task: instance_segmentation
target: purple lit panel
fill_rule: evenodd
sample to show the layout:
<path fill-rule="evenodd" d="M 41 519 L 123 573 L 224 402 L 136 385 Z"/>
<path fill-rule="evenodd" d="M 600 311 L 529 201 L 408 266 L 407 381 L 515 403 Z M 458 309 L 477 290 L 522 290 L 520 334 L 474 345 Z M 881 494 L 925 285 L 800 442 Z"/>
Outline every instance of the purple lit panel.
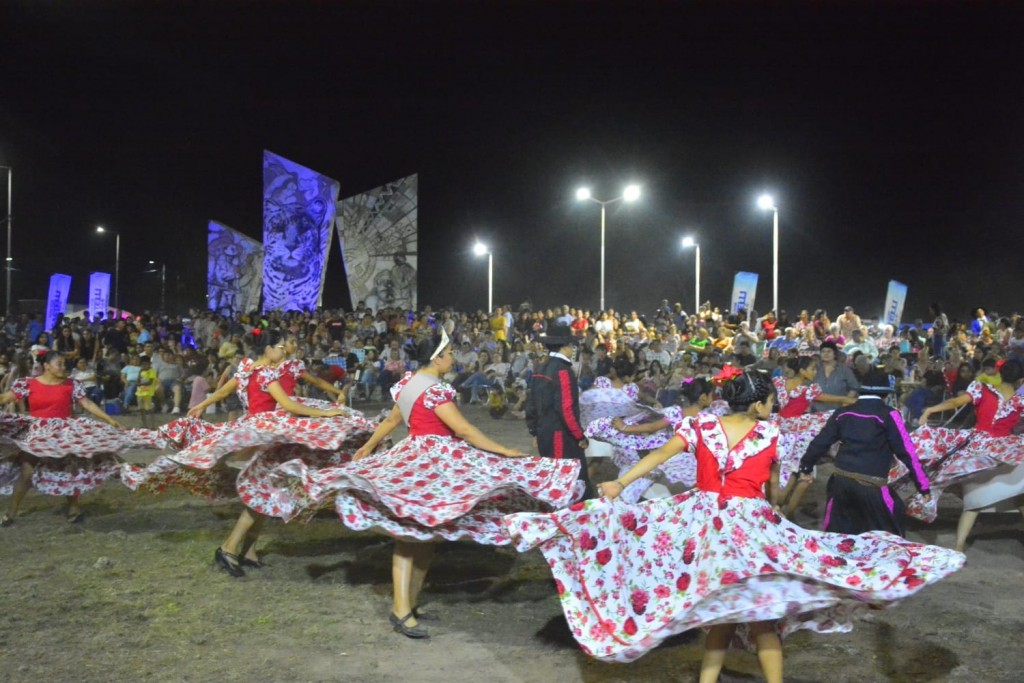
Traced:
<path fill-rule="evenodd" d="M 261 243 L 217 221 L 209 221 L 208 228 L 208 308 L 224 315 L 230 315 L 258 310 L 263 276 L 263 248 Z"/>
<path fill-rule="evenodd" d="M 337 181 L 264 150 L 263 166 L 264 202 L 263 310 L 312 310 L 321 304 L 326 262 L 331 239 L 336 204 L 340 186 Z"/>

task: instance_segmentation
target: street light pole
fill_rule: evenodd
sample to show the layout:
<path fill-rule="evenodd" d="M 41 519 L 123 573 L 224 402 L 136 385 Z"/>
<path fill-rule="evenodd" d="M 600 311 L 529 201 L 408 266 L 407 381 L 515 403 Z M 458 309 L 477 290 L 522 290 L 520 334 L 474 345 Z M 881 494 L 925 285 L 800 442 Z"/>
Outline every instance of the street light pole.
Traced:
<path fill-rule="evenodd" d="M 120 236 L 119 232 L 112 231 L 107 229 L 102 226 L 97 226 L 96 232 L 103 233 L 112 232 L 115 236 L 115 263 L 114 286 L 115 290 L 114 297 L 114 305 L 116 318 L 120 319 L 119 296 L 119 277 L 120 255 Z"/>
<path fill-rule="evenodd" d="M 758 204 L 761 209 L 773 211 L 773 310 L 776 317 L 780 316 L 779 305 L 779 293 L 778 284 L 779 262 L 779 213 L 772 197 L 768 195 L 763 195 L 758 199 Z"/>
<path fill-rule="evenodd" d="M 161 300 L 160 309 L 162 313 L 166 313 L 165 295 L 166 287 L 166 262 L 161 262 Z M 150 260 L 149 265 L 156 265 L 157 261 Z"/>
<path fill-rule="evenodd" d="M 605 243 L 606 205 L 622 200 L 629 202 L 635 201 L 640 195 L 640 188 L 636 185 L 629 185 L 624 190 L 623 195 L 609 200 L 599 200 L 593 197 L 588 188 L 581 188 L 576 191 L 577 200 L 590 200 L 598 203 L 601 207 L 600 266 L 600 303 L 599 310 L 605 311 Z"/>
<path fill-rule="evenodd" d="M 120 254 L 120 237 L 119 232 L 115 234 L 115 295 L 114 299 L 115 307 L 115 314 L 117 319 L 121 319 L 119 304 L 119 276 Z"/>
<path fill-rule="evenodd" d="M 6 304 L 5 315 L 9 319 L 11 312 L 12 285 L 11 272 L 13 258 L 12 255 L 12 229 L 13 215 L 12 203 L 13 197 L 12 190 L 13 168 L 9 166 L 0 166 L 7 170 L 7 203 L 6 226 Z"/>
<path fill-rule="evenodd" d="M 474 253 L 479 256 L 486 254 L 488 258 L 488 306 L 487 310 L 489 315 L 494 310 L 493 305 L 493 252 L 487 246 L 478 241 L 474 246 Z"/>
<path fill-rule="evenodd" d="M 695 302 L 694 315 L 698 315 L 700 308 L 700 271 L 701 267 L 700 252 L 700 246 L 693 237 L 684 237 L 682 244 L 683 248 L 695 247 Z"/>

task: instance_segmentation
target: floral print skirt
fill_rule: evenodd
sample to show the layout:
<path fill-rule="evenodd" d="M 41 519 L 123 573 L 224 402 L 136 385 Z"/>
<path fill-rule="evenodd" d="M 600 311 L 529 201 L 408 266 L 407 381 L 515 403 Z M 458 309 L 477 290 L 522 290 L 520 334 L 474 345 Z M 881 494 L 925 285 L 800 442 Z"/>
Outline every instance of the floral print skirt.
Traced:
<path fill-rule="evenodd" d="M 783 519 L 763 499 L 727 497 L 694 489 L 675 496 L 632 505 L 605 499 L 587 501 L 550 514 L 513 514 L 505 522 L 518 550 L 541 549 L 553 573 L 564 613 L 574 637 L 588 654 L 605 661 L 628 661 L 640 657 L 669 636 L 694 628 L 717 624 L 777 620 L 781 635 L 803 628 L 825 633 L 851 630 L 853 613 L 861 606 L 886 607 L 961 568 L 965 556 L 950 549 L 913 543 L 881 531 L 854 536 L 808 531 Z"/>
<path fill-rule="evenodd" d="M 185 420 L 181 421 L 185 428 L 179 431 L 181 443 L 191 442 L 178 452 L 163 456 L 146 466 L 124 464 L 120 479 L 131 489 L 158 493 L 173 487 L 183 487 L 195 494 L 216 499 L 228 499 L 240 496 L 245 504 L 260 513 L 280 517 L 292 517 L 287 504 L 295 498 L 291 493 L 277 490 L 271 485 L 271 472 L 282 463 L 300 458 L 315 468 L 337 465 L 350 459 L 352 453 L 368 440 L 376 425 L 360 417 L 342 416 L 327 418 L 296 417 L 282 410 L 249 415 L 232 422 L 214 426 L 203 435 L 202 425 L 189 426 Z"/>
<path fill-rule="evenodd" d="M 33 458 L 32 486 L 39 492 L 49 495 L 78 495 L 99 487 L 103 482 L 117 474 L 121 466 L 116 454 L 132 449 L 159 447 L 156 433 L 149 430 L 121 430 L 90 418 L 35 418 L 27 416 L 8 416 L 0 425 L 0 495 L 9 495 L 20 478 L 19 456 L 24 455 Z"/>
<path fill-rule="evenodd" d="M 909 473 L 903 464 L 898 462 L 889 472 L 889 481 L 897 493 L 908 498 L 907 515 L 931 523 L 937 516 L 939 497 L 945 489 L 954 484 L 964 483 L 987 477 L 984 473 L 990 473 L 1004 465 L 1015 466 L 1024 464 L 1024 436 L 993 436 L 978 430 L 966 430 L 924 426 L 911 433 L 911 439 L 917 449 L 918 457 L 931 485 L 931 501 L 926 503 L 913 486 Z"/>
<path fill-rule="evenodd" d="M 579 494 L 578 461 L 533 457 L 507 458 L 479 450 L 458 438 L 432 435 L 407 437 L 390 449 L 340 467 L 312 470 L 299 460 L 277 467 L 278 477 L 289 482 L 298 502 L 290 504 L 296 515 L 305 513 L 304 504 L 315 508 L 332 499 L 342 523 L 355 530 L 377 530 L 397 538 L 421 541 L 467 539 L 489 545 L 505 545 L 511 542 L 502 522 L 505 515 L 522 510 L 548 510 L 569 505 Z M 289 485 L 275 481 L 274 488 L 281 489 Z"/>

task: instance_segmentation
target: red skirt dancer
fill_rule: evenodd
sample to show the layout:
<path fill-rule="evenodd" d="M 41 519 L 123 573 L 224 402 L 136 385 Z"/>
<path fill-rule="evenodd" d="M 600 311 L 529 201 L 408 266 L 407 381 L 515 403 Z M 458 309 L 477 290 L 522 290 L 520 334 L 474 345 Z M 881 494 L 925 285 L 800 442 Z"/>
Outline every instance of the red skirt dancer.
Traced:
<path fill-rule="evenodd" d="M 10 495 L 20 476 L 20 469 L 14 461 L 21 453 L 36 459 L 32 475 L 32 486 L 40 492 L 49 495 L 76 496 L 98 487 L 107 479 L 117 474 L 121 466 L 116 454 L 132 449 L 158 447 L 157 434 L 149 430 L 123 430 L 94 419 L 72 417 L 72 404 L 88 399 L 78 381 L 68 380 L 58 384 L 47 384 L 36 379 L 21 378 L 13 383 L 10 392 L 17 400 L 28 400 L 29 416 L 5 415 L 0 423 L 0 444 L 6 447 L 0 458 L 0 495 Z"/>
<path fill-rule="evenodd" d="M 657 432 L 646 434 L 627 434 L 614 429 L 611 418 L 601 418 L 591 423 L 586 432 L 587 438 L 605 441 L 613 445 L 612 461 L 622 475 L 635 465 L 646 452 L 659 448 L 670 439 L 681 426 L 685 417 L 680 406 L 671 406 L 660 411 L 663 420 L 667 420 L 670 426 Z M 649 474 L 630 483 L 619 496 L 626 502 L 637 503 L 649 488 L 663 475 L 671 483 L 692 487 L 696 482 L 696 461 L 691 454 L 683 453 L 667 461 Z M 730 413 L 728 404 L 721 400 L 712 402 L 703 412 L 719 416 Z M 640 417 L 647 418 L 646 414 L 623 419 L 627 425 L 640 424 Z"/>
<path fill-rule="evenodd" d="M 776 376 L 773 380 L 778 398 L 779 412 L 772 419 L 778 423 L 780 434 L 778 446 L 780 468 L 780 486 L 786 486 L 790 478 L 799 468 L 799 463 L 809 444 L 822 429 L 833 411 L 814 413 L 809 412 L 811 405 L 823 392 L 818 384 L 803 384 L 791 391 L 787 390 L 785 378 Z"/>
<path fill-rule="evenodd" d="M 351 459 L 352 453 L 370 437 L 376 425 L 356 414 L 332 417 L 300 417 L 283 410 L 275 410 L 276 404 L 267 389 L 277 378 L 273 368 L 244 361 L 235 378 L 240 396 L 250 412 L 242 418 L 206 431 L 196 427 L 183 427 L 176 432 L 187 435 L 181 441 L 187 445 L 176 453 L 162 456 L 147 467 L 125 465 L 121 479 L 130 489 L 160 492 L 179 485 L 196 494 L 217 499 L 229 499 L 239 496 L 246 506 L 261 514 L 277 517 L 290 517 L 294 514 L 288 507 L 294 496 L 272 486 L 269 474 L 277 465 L 299 457 L 315 468 L 336 465 Z"/>
<path fill-rule="evenodd" d="M 1012 430 L 1024 412 L 1024 397 L 1017 393 L 1010 399 L 1005 398 L 991 386 L 974 381 L 966 390 L 975 407 L 976 421 L 975 427 L 967 430 L 925 426 L 919 428 L 910 434 L 922 465 L 931 482 L 931 500 L 927 504 L 913 488 L 908 471 L 900 462 L 890 471 L 889 481 L 901 495 L 909 495 L 907 514 L 927 522 L 934 521 L 937 515 L 937 501 L 943 490 L 953 484 L 970 482 L 987 476 L 1000 466 L 1018 466 L 1024 463 L 1024 436 L 1014 435 Z"/>
<path fill-rule="evenodd" d="M 886 607 L 962 567 L 964 555 L 948 549 L 914 543 L 881 531 L 856 536 L 808 531 L 783 519 L 764 498 L 763 486 L 776 455 L 777 427 L 769 422 L 760 423 L 730 449 L 724 430 L 714 416 L 697 415 L 677 433 L 698 461 L 698 486 L 677 496 L 630 505 L 601 498 L 548 514 L 515 513 L 505 521 L 519 551 L 540 548 L 553 572 L 565 616 L 576 640 L 587 653 L 604 661 L 630 661 L 643 655 L 666 638 L 689 629 L 718 624 L 780 620 L 777 627 L 781 635 L 800 629 L 828 632 L 850 631 L 854 612 L 866 605 Z"/>
<path fill-rule="evenodd" d="M 313 471 L 297 460 L 278 468 L 279 477 L 297 482 L 291 487 L 309 502 L 305 511 L 296 506 L 296 514 L 315 509 L 322 503 L 333 499 L 341 522 L 355 530 L 375 529 L 397 538 L 422 541 L 467 539 L 487 545 L 505 545 L 511 542 L 501 520 L 512 511 L 558 508 L 570 504 L 576 494 L 579 462 L 537 457 L 508 458 L 482 451 L 455 436 L 433 410 L 439 405 L 455 400 L 456 392 L 449 384 L 436 383 L 422 391 L 411 405 L 408 421 L 410 435 L 391 448 L 350 464 Z M 416 375 L 408 373 L 392 389 L 392 395 L 401 406 L 401 392 Z"/>

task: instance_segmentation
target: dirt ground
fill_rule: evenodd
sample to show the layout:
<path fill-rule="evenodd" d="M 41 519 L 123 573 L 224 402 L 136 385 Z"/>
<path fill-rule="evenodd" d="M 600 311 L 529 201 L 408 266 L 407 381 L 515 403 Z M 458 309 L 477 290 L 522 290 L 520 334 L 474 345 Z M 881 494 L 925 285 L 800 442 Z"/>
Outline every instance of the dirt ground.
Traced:
<path fill-rule="evenodd" d="M 684 633 L 631 665 L 605 664 L 584 656 L 569 634 L 542 555 L 456 543 L 442 545 L 428 579 L 424 603 L 440 616 L 429 641 L 412 641 L 393 633 L 387 622 L 390 590 L 390 542 L 384 537 L 349 532 L 331 515 L 322 515 L 307 525 L 268 523 L 259 547 L 268 566 L 235 580 L 214 568 L 211 557 L 241 509 L 238 504 L 215 504 L 179 493 L 158 496 L 133 494 L 115 481 L 83 499 L 84 525 L 66 524 L 60 499 L 29 493 L 18 522 L 0 533 L 0 682 L 216 681 L 363 682 L 397 681 L 610 683 L 620 681 L 695 681 L 704 637 L 700 633 Z M 1024 629 L 1021 589 L 1024 529 L 1018 514 L 983 515 L 975 530 L 965 569 L 889 611 L 868 613 L 851 634 L 826 636 L 798 633 L 785 642 L 787 681 L 810 682 L 1021 681 L 1019 635 Z M 911 525 L 911 539 L 951 546 L 960 501 L 948 495 L 935 525 Z M 530 447 L 523 421 L 491 419 L 483 409 L 467 407 L 468 417 L 503 444 Z M 738 652 L 729 656 L 722 681 L 760 680 L 754 655 Z M 823 479 L 809 493 L 797 521 L 810 527 L 819 520 Z M 128 458 L 144 462 L 154 454 L 139 451 Z"/>

